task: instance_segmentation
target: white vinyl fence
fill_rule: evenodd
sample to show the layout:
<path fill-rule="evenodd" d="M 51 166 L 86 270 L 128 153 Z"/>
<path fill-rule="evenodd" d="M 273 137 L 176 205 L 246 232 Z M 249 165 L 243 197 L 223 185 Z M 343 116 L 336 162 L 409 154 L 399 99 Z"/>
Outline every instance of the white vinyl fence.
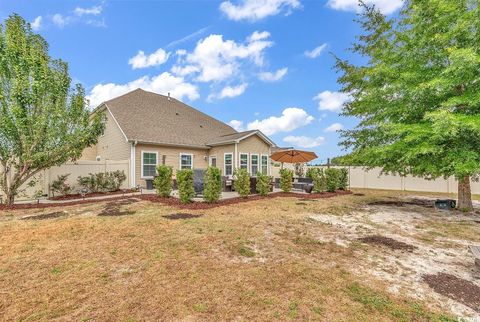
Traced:
<path fill-rule="evenodd" d="M 77 178 L 80 176 L 86 176 L 90 173 L 94 173 L 107 172 L 119 170 L 124 172 L 127 178 L 121 188 L 130 188 L 130 160 L 112 161 L 114 160 L 96 161 L 88 161 L 82 160 L 80 161 L 72 162 L 43 171 L 35 176 L 33 180 L 35 185 L 30 187 L 26 184 L 21 188 L 16 200 L 25 200 L 32 199 L 36 194 L 41 195 L 46 194 L 51 196 L 50 185 L 59 175 L 70 174 L 66 182 L 75 189 L 73 192 L 78 192 L 80 189 L 77 182 Z M 0 196 L 2 193 L 0 189 Z"/>
<path fill-rule="evenodd" d="M 381 168 L 375 168 L 367 171 L 364 167 L 355 167 L 351 166 L 346 168 L 349 170 L 349 182 L 351 188 L 382 189 L 389 190 L 414 191 L 448 193 L 456 193 L 458 188 L 458 182 L 452 177 L 448 178 L 448 180 L 441 178 L 434 180 L 429 180 L 412 176 L 410 175 L 404 177 L 392 175 L 381 175 Z M 471 185 L 473 195 L 474 194 L 480 194 L 480 183 L 472 180 Z M 272 167 L 272 175 L 275 177 L 279 177 L 279 172 L 280 167 Z M 283 166 L 293 170 L 293 166 L 286 164 Z M 306 166 L 305 170 L 309 168 Z"/>

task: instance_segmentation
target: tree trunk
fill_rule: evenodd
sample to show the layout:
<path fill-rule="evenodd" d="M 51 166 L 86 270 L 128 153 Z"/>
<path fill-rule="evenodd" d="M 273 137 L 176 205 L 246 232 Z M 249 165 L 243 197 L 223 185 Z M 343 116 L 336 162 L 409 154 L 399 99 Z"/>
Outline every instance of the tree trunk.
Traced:
<path fill-rule="evenodd" d="M 473 212 L 473 206 L 471 193 L 470 178 L 469 176 L 466 176 L 458 181 L 458 204 L 457 206 L 459 210 L 469 212 Z"/>
<path fill-rule="evenodd" d="M 13 205 L 14 203 L 15 195 L 12 193 L 6 193 L 5 198 L 5 204 L 8 205 Z"/>

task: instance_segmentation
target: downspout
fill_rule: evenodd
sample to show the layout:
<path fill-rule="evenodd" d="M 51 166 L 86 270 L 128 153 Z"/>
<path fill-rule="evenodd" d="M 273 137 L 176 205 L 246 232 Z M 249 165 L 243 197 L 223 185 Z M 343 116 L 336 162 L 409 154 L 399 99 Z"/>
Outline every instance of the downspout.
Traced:
<path fill-rule="evenodd" d="M 235 141 L 234 155 L 234 159 L 235 169 L 239 168 L 238 167 L 238 141 Z"/>
<path fill-rule="evenodd" d="M 130 185 L 132 188 L 136 187 L 136 149 L 137 141 L 133 141 L 132 143 L 131 141 L 131 154 L 130 159 L 131 157 L 130 164 Z"/>

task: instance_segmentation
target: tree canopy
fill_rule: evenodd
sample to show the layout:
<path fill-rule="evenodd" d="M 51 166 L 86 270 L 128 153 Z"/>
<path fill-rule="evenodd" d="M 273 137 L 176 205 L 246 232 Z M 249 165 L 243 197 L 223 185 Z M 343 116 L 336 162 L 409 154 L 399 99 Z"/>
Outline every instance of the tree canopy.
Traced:
<path fill-rule="evenodd" d="M 338 80 L 342 85 L 342 91 L 351 95 L 351 99 L 345 106 L 343 115 L 359 117 L 360 123 L 355 129 L 343 132 L 343 147 L 352 151 L 347 158 L 351 163 L 382 167 L 384 171 L 432 178 L 454 176 L 460 181 L 459 193 L 470 193 L 470 178 L 478 175 L 480 171 L 480 0 L 408 0 L 397 18 L 388 19 L 373 7 L 364 5 L 358 21 L 364 32 L 352 46 L 351 51 L 363 58 L 364 64 L 353 64 L 346 60 L 338 59 L 336 66 L 341 75 Z M 471 209 L 470 196 L 459 196 L 465 202 L 463 206 Z"/>
<path fill-rule="evenodd" d="M 78 159 L 85 148 L 96 143 L 98 136 L 104 131 L 104 118 L 100 115 L 90 115 L 82 86 L 77 84 L 72 88 L 67 63 L 59 59 L 52 59 L 48 53 L 48 44 L 41 36 L 32 32 L 30 25 L 18 15 L 11 15 L 0 28 L 0 169 L 1 173 L 0 187 L 7 196 L 7 204 L 12 202 L 20 186 L 25 183 L 41 170 Z"/>

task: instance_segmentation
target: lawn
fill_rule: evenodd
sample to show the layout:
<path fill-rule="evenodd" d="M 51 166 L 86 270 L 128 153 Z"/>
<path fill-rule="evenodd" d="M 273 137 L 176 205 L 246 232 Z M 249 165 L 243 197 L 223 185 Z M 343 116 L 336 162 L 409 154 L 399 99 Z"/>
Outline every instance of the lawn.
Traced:
<path fill-rule="evenodd" d="M 411 194 L 385 191 L 361 191 L 361 195 L 344 195 L 326 199 L 274 198 L 199 210 L 180 209 L 163 204 L 133 198 L 113 201 L 54 208 L 0 211 L 0 309 L 4 320 L 117 320 L 121 321 L 180 320 L 192 321 L 205 320 L 399 320 L 448 320 L 460 315 L 474 317 L 480 314 L 475 295 L 462 300 L 440 295 L 443 291 L 435 286 L 435 274 L 441 272 L 453 274 L 475 291 L 478 286 L 478 277 L 466 248 L 467 243 L 480 243 L 480 219 L 472 215 L 442 213 L 415 202 L 403 205 L 393 205 L 391 201 L 411 198 Z M 359 240 L 371 236 L 382 237 Z M 403 244 L 409 247 L 394 247 Z"/>

